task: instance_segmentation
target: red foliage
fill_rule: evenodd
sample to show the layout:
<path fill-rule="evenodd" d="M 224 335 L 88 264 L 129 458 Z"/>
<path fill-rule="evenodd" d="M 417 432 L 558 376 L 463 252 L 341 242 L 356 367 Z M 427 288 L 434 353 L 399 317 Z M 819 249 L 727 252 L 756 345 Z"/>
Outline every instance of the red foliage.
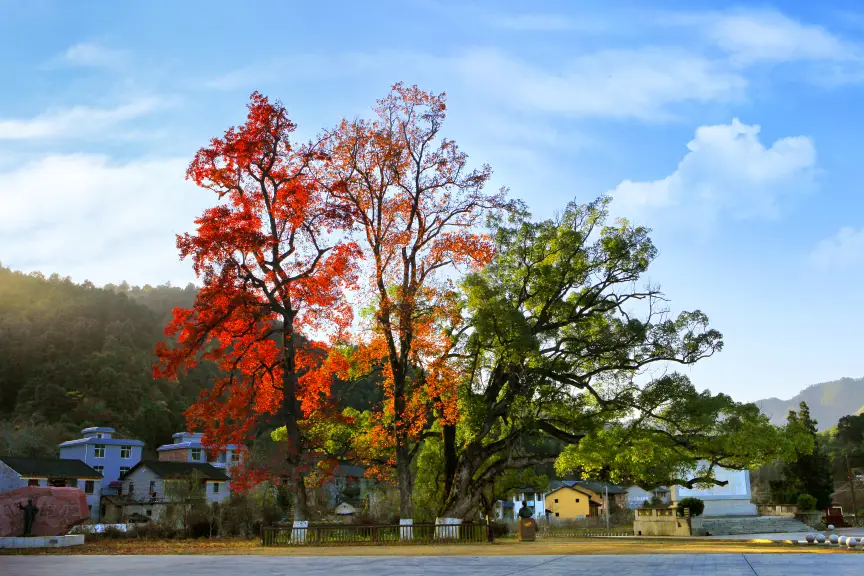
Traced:
<path fill-rule="evenodd" d="M 295 128 L 283 106 L 255 92 L 252 96 L 245 125 L 230 129 L 196 154 L 188 169 L 187 178 L 219 195 L 219 204 L 206 210 L 196 221 L 196 232 L 178 236 L 177 243 L 182 258 L 191 258 L 197 275 L 203 283 L 192 309 L 177 309 L 165 333 L 171 343 L 159 343 L 154 377 L 173 378 L 202 359 L 215 361 L 225 375 L 186 412 L 190 428 L 203 431 L 206 445 L 244 444 L 263 415 L 279 414 L 283 424 L 294 424 L 321 408 L 328 397 L 332 375 L 341 368 L 325 360 L 330 343 L 341 337 L 352 321 L 352 312 L 344 293 L 356 287 L 360 249 L 339 234 L 353 226 L 354 215 L 314 178 L 315 169 L 326 169 L 329 160 L 313 146 L 296 148 L 289 139 Z M 241 488 L 262 478 L 255 470 L 240 471 L 234 485 Z M 295 438 L 288 454 L 299 458 L 305 448 Z"/>
<path fill-rule="evenodd" d="M 333 193 L 354 215 L 369 266 L 363 294 L 376 308 L 374 323 L 360 341 L 360 349 L 354 358 L 362 372 L 379 366 L 384 375 L 385 401 L 382 413 L 376 415 L 370 438 L 359 440 L 380 459 L 380 450 L 387 449 L 390 463 L 398 465 L 405 481 L 409 457 L 406 447 L 428 429 L 433 416 L 451 424 L 458 418 L 456 395 L 458 377 L 447 358 L 462 321 L 451 283 L 443 276 L 446 269 L 479 268 L 489 262 L 493 254 L 492 240 L 476 229 L 486 215 L 507 205 L 504 191 L 489 195 L 482 190 L 492 174 L 488 165 L 471 172 L 467 167 L 467 155 L 439 133 L 446 115 L 446 97 L 397 83 L 375 109 L 377 120 L 344 121 L 326 136 L 330 159 L 323 178 Z"/>

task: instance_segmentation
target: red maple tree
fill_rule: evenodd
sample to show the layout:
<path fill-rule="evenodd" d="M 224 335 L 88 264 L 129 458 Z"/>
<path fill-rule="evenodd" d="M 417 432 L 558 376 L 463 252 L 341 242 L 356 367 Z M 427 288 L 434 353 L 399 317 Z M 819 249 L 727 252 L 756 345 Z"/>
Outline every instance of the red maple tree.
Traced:
<path fill-rule="evenodd" d="M 383 375 L 385 398 L 383 410 L 375 415 L 371 439 L 361 439 L 360 443 L 389 453 L 400 491 L 400 514 L 403 519 L 413 517 L 411 462 L 434 417 L 445 423 L 445 444 L 455 439 L 457 377 L 446 358 L 459 329 L 458 309 L 454 306 L 454 288 L 445 271 L 461 267 L 481 267 L 493 257 L 492 241 L 477 228 L 488 213 L 506 206 L 505 191 L 489 195 L 482 190 L 492 174 L 488 165 L 470 171 L 467 157 L 452 140 L 441 138 L 440 131 L 446 115 L 446 94 L 437 95 L 398 83 L 375 108 L 376 120 L 346 120 L 325 135 L 326 148 L 331 161 L 323 168 L 321 179 L 355 217 L 368 271 L 363 294 L 376 310 L 373 322 L 352 359 L 370 370 L 376 367 Z"/>
<path fill-rule="evenodd" d="M 172 378 L 202 359 L 216 361 L 224 374 L 186 413 L 191 428 L 203 430 L 205 444 L 214 448 L 230 443 L 241 444 L 251 438 L 262 416 L 286 428 L 285 462 L 294 498 L 294 519 L 307 520 L 306 480 L 312 447 L 304 445 L 303 420 L 325 409 L 332 377 L 346 368 L 338 355 L 327 355 L 328 347 L 352 322 L 352 313 L 344 292 L 355 288 L 361 251 L 342 232 L 351 228 L 354 212 L 316 179 L 314 174 L 327 170 L 328 158 L 313 145 L 297 147 L 289 139 L 295 128 L 282 105 L 253 92 L 245 125 L 230 129 L 197 153 L 186 175 L 199 186 L 218 194 L 220 202 L 197 218 L 195 233 L 178 236 L 177 243 L 182 258 L 191 258 L 197 275 L 203 282 L 192 309 L 177 309 L 165 332 L 174 342 L 159 344 L 154 376 Z M 236 472 L 231 484 L 237 487 L 262 478 L 249 464 Z"/>

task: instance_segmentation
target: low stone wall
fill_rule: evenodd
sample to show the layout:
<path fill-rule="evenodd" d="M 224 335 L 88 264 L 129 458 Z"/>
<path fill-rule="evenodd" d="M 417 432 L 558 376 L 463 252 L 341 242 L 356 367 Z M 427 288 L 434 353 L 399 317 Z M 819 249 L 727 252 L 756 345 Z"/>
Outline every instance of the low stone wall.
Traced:
<path fill-rule="evenodd" d="M 52 536 L 18 537 L 0 537 L 0 548 L 18 549 L 29 548 L 53 548 L 83 545 L 85 538 L 83 534 L 78 535 Z"/>
<path fill-rule="evenodd" d="M 794 517 L 798 511 L 797 505 L 762 505 L 758 506 L 759 516 L 783 516 Z"/>
<path fill-rule="evenodd" d="M 643 508 L 637 510 L 633 530 L 635 536 L 680 536 L 703 535 L 701 517 L 681 517 L 676 514 L 676 510 L 672 508 L 662 509 L 649 509 Z"/>

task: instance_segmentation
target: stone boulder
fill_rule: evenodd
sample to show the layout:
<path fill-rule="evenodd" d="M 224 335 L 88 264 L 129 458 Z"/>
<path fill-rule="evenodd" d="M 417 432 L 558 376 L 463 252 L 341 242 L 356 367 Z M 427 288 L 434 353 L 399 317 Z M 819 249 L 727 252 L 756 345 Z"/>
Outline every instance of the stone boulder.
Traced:
<path fill-rule="evenodd" d="M 90 517 L 85 493 L 81 489 L 75 488 L 26 487 L 6 492 L 0 493 L 0 537 L 21 537 L 24 531 L 24 514 L 17 504 L 25 506 L 30 498 L 39 511 L 34 520 L 31 531 L 32 536 L 59 536 L 67 534 L 72 527 L 89 519 Z"/>

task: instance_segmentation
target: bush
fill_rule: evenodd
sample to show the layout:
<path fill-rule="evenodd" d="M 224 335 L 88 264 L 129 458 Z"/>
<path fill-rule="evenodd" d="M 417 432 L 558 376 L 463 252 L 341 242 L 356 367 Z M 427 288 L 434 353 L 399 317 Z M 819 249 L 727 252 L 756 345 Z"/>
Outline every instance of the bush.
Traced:
<path fill-rule="evenodd" d="M 683 515 L 685 508 L 689 510 L 691 516 L 700 516 L 704 511 L 704 503 L 701 499 L 690 497 L 678 501 L 677 506 L 679 514 Z"/>
<path fill-rule="evenodd" d="M 801 512 L 815 510 L 817 505 L 817 499 L 811 495 L 807 494 L 800 494 L 797 499 L 797 503 L 798 511 Z"/>
<path fill-rule="evenodd" d="M 509 536 L 510 532 L 510 526 L 505 522 L 492 521 L 492 528 L 493 534 L 495 538 L 501 538 Z"/>

